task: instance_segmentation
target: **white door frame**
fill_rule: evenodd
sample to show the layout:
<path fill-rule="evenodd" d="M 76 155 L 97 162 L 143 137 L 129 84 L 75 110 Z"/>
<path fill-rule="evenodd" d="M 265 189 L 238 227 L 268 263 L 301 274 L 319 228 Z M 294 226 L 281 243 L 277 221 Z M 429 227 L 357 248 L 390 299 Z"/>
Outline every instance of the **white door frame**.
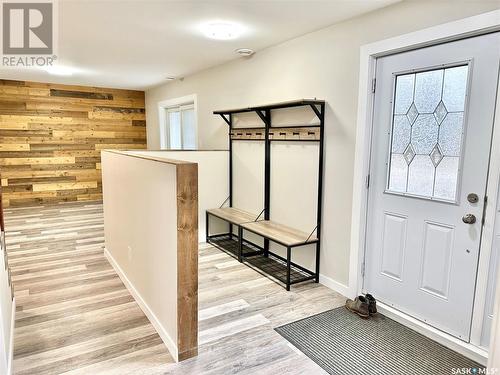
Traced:
<path fill-rule="evenodd" d="M 484 34 L 500 30 L 500 9 L 490 12 L 447 23 L 362 46 L 360 50 L 360 63 L 358 105 L 353 189 L 349 281 L 349 297 L 353 297 L 361 293 L 363 280 L 362 269 L 364 260 L 367 220 L 368 196 L 367 184 L 370 166 L 373 106 L 374 95 L 372 90 L 377 58 L 401 52 Z M 471 333 L 471 343 L 478 345 L 481 332 L 484 307 L 487 276 L 487 268 L 491 252 L 493 223 L 487 221 L 483 230 L 480 253 L 477 291 L 474 304 L 473 323 Z M 492 203 L 498 189 L 498 172 L 500 168 L 500 117 L 498 113 L 500 105 L 500 95 L 497 95 L 497 114 L 494 125 L 495 130 L 490 171 L 494 171 L 488 181 L 487 193 L 489 197 L 489 201 L 486 219 L 492 220 Z M 459 350 L 458 346 L 474 346 L 471 344 L 461 344 L 460 340 L 452 340 L 446 334 L 442 334 L 422 323 L 421 332 L 435 338 L 441 337 L 441 342 Z M 469 348 L 469 356 L 472 349 L 478 355 L 477 360 L 487 352 L 483 350 L 476 350 Z M 412 322 L 406 318 L 407 324 L 414 325 L 419 325 L 418 321 Z M 393 314 L 398 314 L 394 309 Z M 388 313 L 392 312 L 387 308 Z"/>

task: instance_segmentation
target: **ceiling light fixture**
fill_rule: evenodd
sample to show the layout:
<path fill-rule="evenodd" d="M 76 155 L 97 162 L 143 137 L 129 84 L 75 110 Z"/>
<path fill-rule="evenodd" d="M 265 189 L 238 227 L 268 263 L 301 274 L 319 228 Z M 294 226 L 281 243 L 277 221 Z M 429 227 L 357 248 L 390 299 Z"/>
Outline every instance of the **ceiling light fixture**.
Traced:
<path fill-rule="evenodd" d="M 171 76 L 167 76 L 165 79 L 168 81 L 172 81 L 176 79 L 175 77 Z"/>
<path fill-rule="evenodd" d="M 55 65 L 53 66 L 49 66 L 44 68 L 44 70 L 50 74 L 54 75 L 63 76 L 69 76 L 73 75 L 76 71 L 75 69 L 68 67 L 59 65 Z"/>
<path fill-rule="evenodd" d="M 248 57 L 254 54 L 255 53 L 252 49 L 246 48 L 240 48 L 236 50 L 235 51 L 235 52 L 244 57 Z"/>
<path fill-rule="evenodd" d="M 229 40 L 238 38 L 241 33 L 241 30 L 239 26 L 235 24 L 227 22 L 214 22 L 206 24 L 201 28 L 206 37 L 213 39 L 220 40 Z"/>

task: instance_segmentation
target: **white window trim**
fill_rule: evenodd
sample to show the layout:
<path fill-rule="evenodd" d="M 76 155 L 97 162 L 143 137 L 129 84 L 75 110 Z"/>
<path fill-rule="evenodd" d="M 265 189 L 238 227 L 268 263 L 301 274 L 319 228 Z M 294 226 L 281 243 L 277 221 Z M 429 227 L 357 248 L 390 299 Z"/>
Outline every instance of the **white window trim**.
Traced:
<path fill-rule="evenodd" d="M 362 267 L 364 259 L 368 195 L 366 182 L 370 169 L 370 154 L 371 150 L 373 103 L 372 80 L 375 75 L 376 58 L 446 42 L 458 40 L 468 37 L 481 35 L 500 30 L 500 9 L 482 14 L 447 23 L 365 45 L 360 48 L 360 59 L 358 104 L 353 191 L 350 256 L 349 285 L 345 288 L 350 298 L 362 293 Z M 487 356 L 487 351 L 479 347 L 478 339 L 482 328 L 482 320 L 484 309 L 487 274 L 484 270 L 488 263 L 492 247 L 491 221 L 494 202 L 487 207 L 486 223 L 482 237 L 471 334 L 471 343 L 465 343 L 418 321 L 397 311 L 393 312 L 392 316 L 433 339 L 465 355 L 484 363 Z M 500 141 L 500 116 L 496 116 L 495 120 L 491 154 L 490 175 L 488 179 L 487 194 L 491 198 L 496 197 L 498 189 L 498 175 L 500 168 Z M 500 114 L 500 86 L 496 111 Z M 385 309 L 385 313 L 391 313 L 390 309 Z M 500 291 L 497 287 L 497 296 Z"/>
<path fill-rule="evenodd" d="M 160 145 L 161 150 L 168 150 L 169 146 L 168 142 L 169 136 L 167 128 L 165 125 L 167 123 L 167 119 L 166 114 L 169 108 L 182 106 L 187 105 L 192 106 L 194 110 L 195 124 L 195 132 L 196 146 L 195 150 L 199 148 L 198 131 L 198 124 L 197 101 L 197 94 L 192 94 L 181 97 L 166 100 L 158 102 L 159 125 Z"/>

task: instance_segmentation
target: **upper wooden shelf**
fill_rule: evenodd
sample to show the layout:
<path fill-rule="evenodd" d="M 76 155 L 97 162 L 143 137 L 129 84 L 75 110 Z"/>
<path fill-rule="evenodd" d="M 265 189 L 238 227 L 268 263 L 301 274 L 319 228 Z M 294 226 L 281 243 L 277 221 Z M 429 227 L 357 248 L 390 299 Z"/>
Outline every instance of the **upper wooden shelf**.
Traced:
<path fill-rule="evenodd" d="M 257 111 L 278 109 L 296 107 L 301 106 L 320 105 L 325 103 L 325 100 L 307 99 L 300 99 L 298 100 L 288 101 L 258 106 L 242 108 L 231 109 L 214 111 L 213 113 L 219 115 L 225 115 L 230 114 L 250 112 Z"/>
<path fill-rule="evenodd" d="M 278 243 L 284 246 L 295 246 L 310 243 L 314 243 L 318 241 L 315 236 L 311 236 L 307 233 L 295 229 L 269 220 L 260 220 L 262 221 L 242 223 L 241 227 L 254 233 L 262 236 Z"/>
<path fill-rule="evenodd" d="M 254 221 L 256 218 L 258 216 L 239 209 L 231 207 L 226 207 L 222 208 L 207 209 L 207 213 L 220 218 L 232 224 L 239 225 L 243 223 Z"/>

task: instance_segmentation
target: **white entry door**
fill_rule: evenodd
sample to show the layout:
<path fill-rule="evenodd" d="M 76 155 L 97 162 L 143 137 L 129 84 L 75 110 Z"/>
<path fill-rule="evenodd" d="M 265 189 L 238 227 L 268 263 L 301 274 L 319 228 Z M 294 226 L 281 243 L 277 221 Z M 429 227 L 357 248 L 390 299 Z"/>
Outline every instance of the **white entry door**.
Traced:
<path fill-rule="evenodd" d="M 377 61 L 367 231 L 364 289 L 380 300 L 406 313 L 465 341 L 469 341 L 481 232 L 500 60 L 500 32 L 380 58 Z"/>

